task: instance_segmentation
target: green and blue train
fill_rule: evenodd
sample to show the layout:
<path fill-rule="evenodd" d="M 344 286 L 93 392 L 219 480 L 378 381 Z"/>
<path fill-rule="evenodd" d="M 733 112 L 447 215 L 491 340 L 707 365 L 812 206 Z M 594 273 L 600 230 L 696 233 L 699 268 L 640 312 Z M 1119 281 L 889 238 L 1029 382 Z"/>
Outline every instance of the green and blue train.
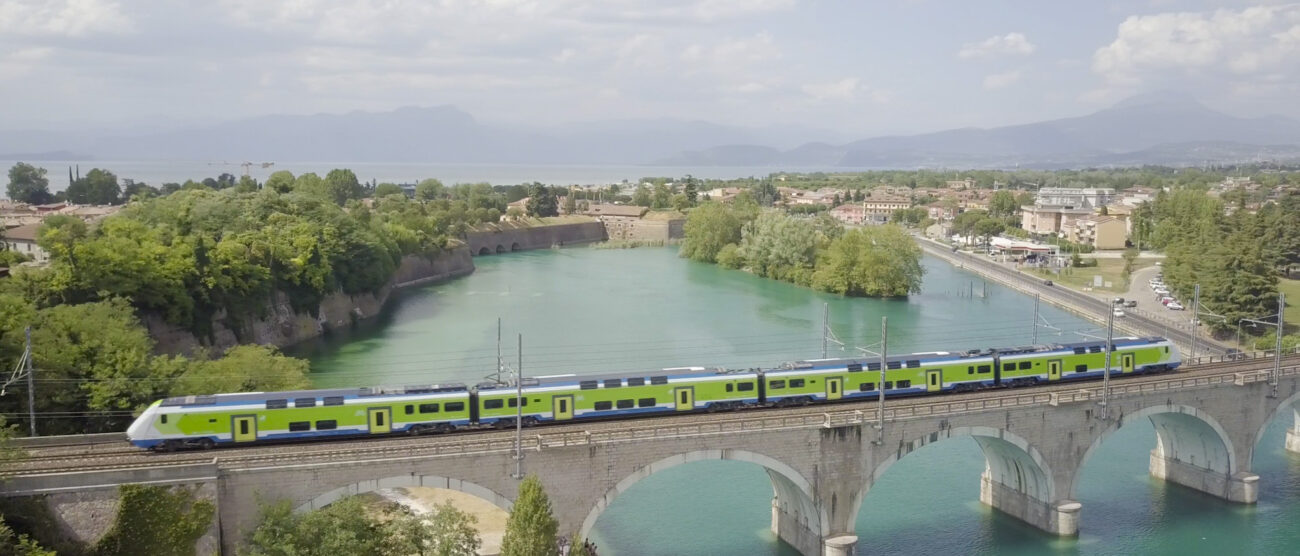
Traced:
<path fill-rule="evenodd" d="M 206 395 L 169 398 L 153 403 L 128 427 L 127 438 L 137 447 L 158 450 L 394 434 L 446 433 L 464 429 L 513 426 L 520 415 L 525 426 L 555 422 L 624 418 L 688 412 L 826 403 L 884 397 L 913 396 L 1097 379 L 1105 374 L 1106 342 L 1096 341 L 955 352 L 931 352 L 889 356 L 882 376 L 880 359 L 819 359 L 787 363 L 772 369 L 671 368 L 653 372 L 526 378 L 521 386 L 487 383 L 471 387 L 461 384 L 390 388 L 362 388 Z M 1159 337 L 1126 337 L 1113 340 L 1111 377 L 1174 370 L 1182 361 L 1174 343 Z"/>

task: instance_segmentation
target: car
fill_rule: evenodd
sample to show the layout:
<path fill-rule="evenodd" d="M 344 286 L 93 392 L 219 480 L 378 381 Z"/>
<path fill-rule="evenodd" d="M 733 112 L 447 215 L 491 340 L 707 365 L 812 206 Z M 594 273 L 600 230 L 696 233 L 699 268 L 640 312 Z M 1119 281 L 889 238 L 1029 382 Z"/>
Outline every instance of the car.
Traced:
<path fill-rule="evenodd" d="M 1126 307 L 1133 308 L 1137 306 L 1138 302 L 1135 300 L 1131 300 L 1124 302 L 1124 306 Z"/>
<path fill-rule="evenodd" d="M 1051 280 L 1044 280 L 1043 283 L 1044 285 L 1049 286 L 1053 286 L 1053 281 Z"/>
<path fill-rule="evenodd" d="M 1159 302 L 1163 305 L 1168 305 L 1171 303 L 1175 303 L 1176 299 L 1172 297 L 1166 296 L 1162 296 L 1164 297 L 1159 298 Z"/>
<path fill-rule="evenodd" d="M 1156 294 L 1164 296 L 1166 296 L 1171 293 L 1167 288 L 1157 288 L 1159 289 L 1154 290 Z"/>
<path fill-rule="evenodd" d="M 1117 297 L 1113 299 L 1113 304 L 1123 304 L 1125 301 L 1125 299 L 1121 297 Z"/>
<path fill-rule="evenodd" d="M 1167 304 L 1166 303 L 1166 307 L 1171 310 L 1184 310 L 1184 307 L 1178 302 L 1174 301 Z"/>
<path fill-rule="evenodd" d="M 1230 348 L 1226 350 L 1224 358 L 1226 360 L 1237 360 L 1246 358 L 1246 354 L 1240 350 L 1234 348 Z"/>
<path fill-rule="evenodd" d="M 1113 310 L 1113 315 L 1116 317 L 1123 317 L 1125 316 L 1125 312 L 1121 309 L 1117 307 Z"/>

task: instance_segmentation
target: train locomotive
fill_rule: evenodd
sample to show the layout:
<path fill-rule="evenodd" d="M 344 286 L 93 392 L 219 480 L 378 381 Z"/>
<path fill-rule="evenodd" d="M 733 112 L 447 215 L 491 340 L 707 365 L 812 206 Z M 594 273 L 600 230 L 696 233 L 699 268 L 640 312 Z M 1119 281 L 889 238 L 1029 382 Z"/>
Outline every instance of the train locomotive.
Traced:
<path fill-rule="evenodd" d="M 518 415 L 525 426 L 557 422 L 625 418 L 665 414 L 827 403 L 854 400 L 901 397 L 1100 379 L 1105 372 L 1105 341 L 1092 341 L 955 352 L 914 353 L 887 357 L 882 381 L 879 359 L 818 359 L 790 362 L 771 369 L 670 368 L 651 372 L 526 378 L 520 386 L 488 383 L 471 387 L 461 384 L 222 394 L 176 397 L 157 401 L 144 410 L 126 431 L 129 442 L 140 448 L 163 451 L 286 441 L 397 434 L 449 433 L 457 430 L 513 427 Z M 1111 377 L 1174 370 L 1182 363 L 1177 346 L 1163 337 L 1127 337 L 1113 339 Z"/>

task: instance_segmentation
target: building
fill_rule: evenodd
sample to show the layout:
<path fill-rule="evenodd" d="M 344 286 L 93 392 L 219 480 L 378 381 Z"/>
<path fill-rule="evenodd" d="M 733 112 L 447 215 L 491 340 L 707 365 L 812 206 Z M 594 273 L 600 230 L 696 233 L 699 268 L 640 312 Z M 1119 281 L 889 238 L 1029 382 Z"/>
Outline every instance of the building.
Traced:
<path fill-rule="evenodd" d="M 911 208 L 911 200 L 899 197 L 876 197 L 874 196 L 869 198 L 861 203 L 865 211 L 866 216 L 863 223 L 878 224 L 886 223 L 896 210 Z"/>
<path fill-rule="evenodd" d="M 1035 205 L 1042 207 L 1048 207 L 1052 206 L 1072 208 L 1095 208 L 1109 204 L 1115 196 L 1115 191 L 1111 188 L 1042 188 L 1038 191 Z"/>
<path fill-rule="evenodd" d="M 1095 249 L 1101 250 L 1122 249 L 1126 247 L 1127 232 L 1125 222 L 1118 218 L 1110 216 L 1091 215 L 1076 219 L 1062 230 L 1062 235 L 1072 242 L 1091 246 Z"/>
<path fill-rule="evenodd" d="M 49 261 L 49 255 L 36 243 L 37 232 L 41 224 L 35 223 L 16 227 L 4 230 L 0 242 L 3 242 L 5 248 L 19 253 L 37 262 L 43 263 Z"/>
<path fill-rule="evenodd" d="M 1021 227 L 1032 234 L 1060 234 L 1065 227 L 1071 226 L 1076 219 L 1094 214 L 1091 209 L 1081 208 L 1043 207 L 1035 205 L 1022 207 L 1022 218 Z"/>
<path fill-rule="evenodd" d="M 832 217 L 844 224 L 849 225 L 858 226 L 864 223 L 866 216 L 866 210 L 862 203 L 846 203 L 830 210 L 829 213 Z"/>

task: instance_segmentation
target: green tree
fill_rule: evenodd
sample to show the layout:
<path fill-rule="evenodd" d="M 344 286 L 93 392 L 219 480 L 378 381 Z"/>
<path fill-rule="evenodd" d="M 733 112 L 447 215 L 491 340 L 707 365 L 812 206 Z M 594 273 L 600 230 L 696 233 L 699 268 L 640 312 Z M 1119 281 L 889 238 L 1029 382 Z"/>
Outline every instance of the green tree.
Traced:
<path fill-rule="evenodd" d="M 686 195 L 682 193 L 679 193 L 672 196 L 670 202 L 670 207 L 678 211 L 684 211 L 691 207 L 691 203 Z"/>
<path fill-rule="evenodd" d="M 293 192 L 315 195 L 328 198 L 325 183 L 316 173 L 309 172 L 300 175 L 296 178 L 293 188 Z"/>
<path fill-rule="evenodd" d="M 811 282 L 812 271 L 820 238 L 816 226 L 811 219 L 793 218 L 775 210 L 768 210 L 759 214 L 757 218 L 743 226 L 739 252 L 752 272 L 761 276 L 807 285 Z"/>
<path fill-rule="evenodd" d="M 661 183 L 655 185 L 652 196 L 651 204 L 651 208 L 656 209 L 663 209 L 671 207 L 671 202 L 672 190 L 665 184 Z"/>
<path fill-rule="evenodd" d="M 258 191 L 262 186 L 254 179 L 247 175 L 245 175 L 240 177 L 237 183 L 234 187 L 235 191 L 243 193 L 250 193 Z"/>
<path fill-rule="evenodd" d="M 362 501 L 356 497 L 347 497 L 321 509 L 302 514 L 295 514 L 289 502 L 283 501 L 263 506 L 259 523 L 240 552 L 241 556 L 322 556 L 357 555 L 398 556 L 386 550 L 388 542 L 383 525 L 370 518 Z"/>
<path fill-rule="evenodd" d="M 123 189 L 122 198 L 125 202 L 142 201 L 157 196 L 161 194 L 160 190 L 142 182 L 132 182 Z"/>
<path fill-rule="evenodd" d="M 310 386 L 307 376 L 310 369 L 306 360 L 283 356 L 275 347 L 256 345 L 241 345 L 230 348 L 220 359 L 200 359 L 188 362 L 184 371 L 170 387 L 170 395 L 177 396 L 237 392 L 301 390 Z"/>
<path fill-rule="evenodd" d="M 391 183 L 380 183 L 374 188 L 373 197 L 376 199 L 391 195 L 404 195 L 404 192 L 401 187 Z"/>
<path fill-rule="evenodd" d="M 534 182 L 529 191 L 530 195 L 526 207 L 529 214 L 534 217 L 549 217 L 558 216 L 558 202 L 554 193 L 551 189 L 540 183 Z"/>
<path fill-rule="evenodd" d="M 684 226 L 684 236 L 680 250 L 681 256 L 700 262 L 716 262 L 719 253 L 726 245 L 739 243 L 741 236 L 741 230 L 745 222 L 736 210 L 718 203 L 706 203 L 691 211 Z"/>
<path fill-rule="evenodd" d="M 557 532 L 559 524 L 552 514 L 551 504 L 540 482 L 535 475 L 530 475 L 521 482 L 518 494 L 509 516 L 501 548 L 501 556 L 558 556 Z"/>
<path fill-rule="evenodd" d="M 211 527 L 216 507 L 211 501 L 196 499 L 193 492 L 183 487 L 175 488 L 127 484 L 119 487 L 119 506 L 115 523 L 96 545 L 94 552 L 95 556 L 135 556 L 145 554 L 152 556 L 191 556 L 195 554 L 195 544 Z"/>
<path fill-rule="evenodd" d="M 404 510 L 385 523 L 384 530 L 387 542 L 384 552 L 397 556 L 474 556 L 482 544 L 474 527 L 476 518 L 455 508 L 449 502 L 434 507 L 428 516 L 420 516 Z"/>
<path fill-rule="evenodd" d="M 294 189 L 296 180 L 292 172 L 285 170 L 281 170 L 272 173 L 267 179 L 264 185 L 264 189 L 283 194 L 288 193 Z"/>
<path fill-rule="evenodd" d="M 637 186 L 632 197 L 632 204 L 637 206 L 650 207 L 653 203 L 649 189 L 643 184 Z"/>
<path fill-rule="evenodd" d="M 350 199 L 360 199 L 364 197 L 364 190 L 354 172 L 349 169 L 332 169 L 324 179 L 325 190 L 329 198 L 333 200 L 337 205 L 342 206 Z"/>
<path fill-rule="evenodd" d="M 429 178 L 418 183 L 415 190 L 415 199 L 422 201 L 432 201 L 443 196 L 445 188 L 442 183 L 438 179 Z"/>
<path fill-rule="evenodd" d="M 688 174 L 685 180 L 683 192 L 686 198 L 688 206 L 695 206 L 698 202 L 698 197 L 697 180 Z"/>
<path fill-rule="evenodd" d="M 1020 205 L 1014 193 L 1008 190 L 1000 190 L 993 193 L 989 202 L 989 214 L 994 217 L 1008 217 L 1013 216 L 1019 212 Z"/>
<path fill-rule="evenodd" d="M 0 515 L 0 556 L 57 556 L 55 551 L 43 549 L 37 543 L 26 536 L 15 534 L 9 526 L 4 522 L 3 515 Z"/>
<path fill-rule="evenodd" d="M 824 291 L 850 296 L 896 297 L 920 292 L 924 269 L 920 266 L 921 250 L 902 229 L 892 224 L 848 231 L 830 245 L 819 258 L 813 280 L 813 286 Z"/>
<path fill-rule="evenodd" d="M 32 204 L 44 204 L 54 200 L 48 189 L 49 182 L 46 169 L 37 167 L 23 162 L 19 162 L 8 171 L 9 182 L 7 188 L 7 194 L 9 198 L 15 201 Z"/>
<path fill-rule="evenodd" d="M 116 175 L 109 171 L 96 168 L 91 170 L 86 176 L 71 183 L 65 193 L 67 201 L 78 204 L 111 205 L 120 203 L 121 189 Z"/>
<path fill-rule="evenodd" d="M 576 195 L 571 191 L 565 196 L 564 207 L 564 214 L 574 214 L 577 210 Z"/>
<path fill-rule="evenodd" d="M 1004 222 L 995 218 L 985 218 L 976 222 L 974 226 L 974 231 L 986 244 L 990 242 L 992 237 L 1000 234 L 1005 230 L 1006 226 Z"/>

